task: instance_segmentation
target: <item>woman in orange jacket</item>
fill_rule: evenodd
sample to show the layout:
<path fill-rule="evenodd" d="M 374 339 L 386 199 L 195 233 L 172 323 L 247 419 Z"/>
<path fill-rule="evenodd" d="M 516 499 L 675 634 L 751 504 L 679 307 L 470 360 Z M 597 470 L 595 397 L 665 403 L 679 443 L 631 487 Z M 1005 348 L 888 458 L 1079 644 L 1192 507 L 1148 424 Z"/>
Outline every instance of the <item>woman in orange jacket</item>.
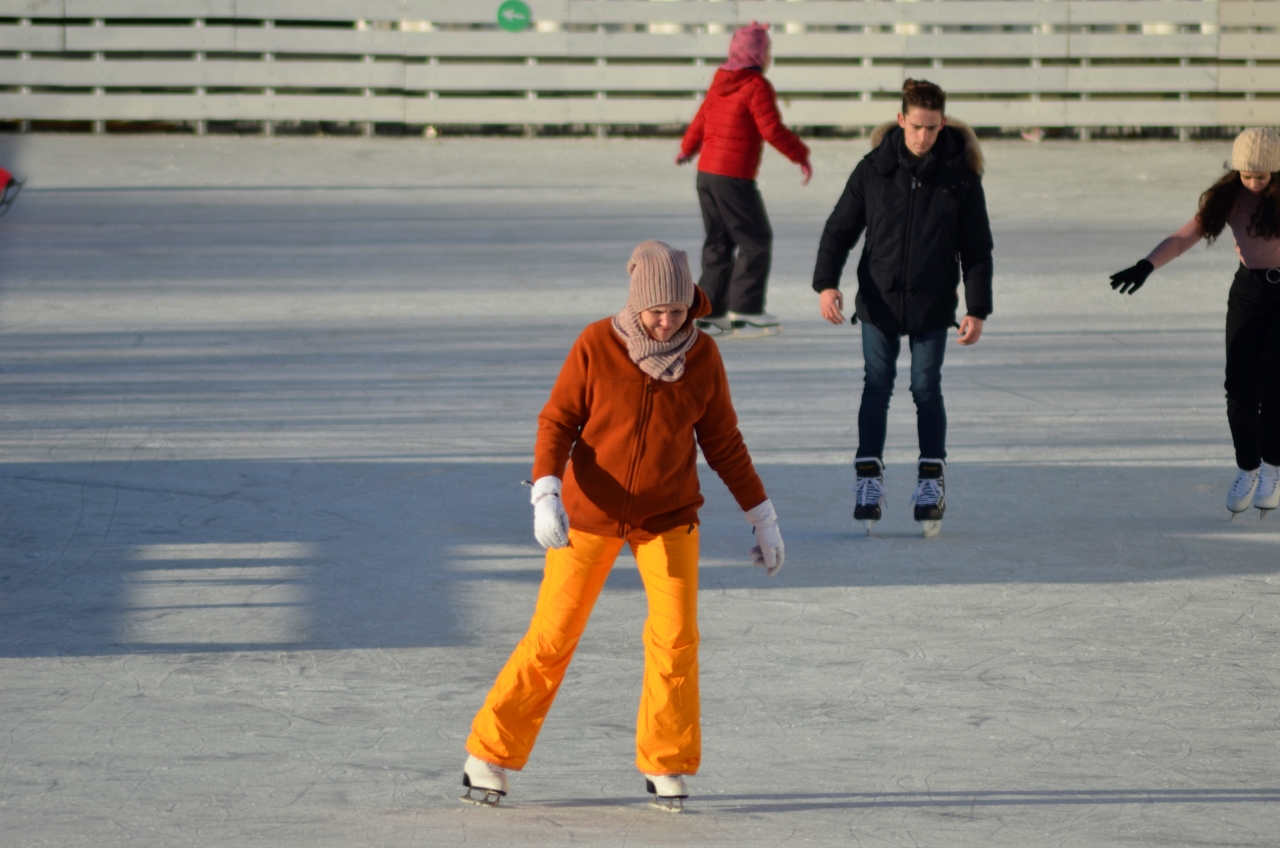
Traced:
<path fill-rule="evenodd" d="M 693 324 L 711 305 L 693 282 L 686 254 L 655 240 L 637 246 L 627 266 L 631 278 L 628 304 L 617 315 L 590 324 L 576 340 L 540 416 L 533 471 L 534 536 L 547 550 L 543 579 L 532 623 L 501 672 L 471 727 L 463 779 L 467 800 L 492 806 L 510 789 L 506 772 L 524 767 L 612 565 L 625 543 L 630 546 L 645 586 L 650 612 L 644 629 L 645 671 L 637 725 L 637 763 L 657 806 L 678 811 L 688 794 L 684 778 L 697 772 L 701 756 L 697 651 L 698 508 L 703 504 L 696 468 L 697 448 L 730 489 L 757 534 L 752 559 L 772 577 L 784 563 L 784 548 L 775 513 L 743 442 L 717 345 Z"/>

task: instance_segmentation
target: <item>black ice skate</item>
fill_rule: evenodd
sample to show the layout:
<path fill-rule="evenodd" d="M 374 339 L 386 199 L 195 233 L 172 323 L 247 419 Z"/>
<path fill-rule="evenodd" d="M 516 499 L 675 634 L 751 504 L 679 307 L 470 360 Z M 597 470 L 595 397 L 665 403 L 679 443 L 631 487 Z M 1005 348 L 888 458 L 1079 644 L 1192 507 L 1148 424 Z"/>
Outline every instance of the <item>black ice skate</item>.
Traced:
<path fill-rule="evenodd" d="M 924 537 L 929 538 L 938 534 L 945 511 L 945 485 L 944 474 L 945 462 L 940 459 L 920 459 L 918 467 L 918 484 L 914 496 L 914 519 L 921 523 Z"/>
<path fill-rule="evenodd" d="M 506 769 L 489 763 L 469 755 L 464 767 L 463 784 L 467 791 L 460 799 L 465 802 L 488 807 L 497 806 L 501 798 L 509 792 L 509 783 L 506 773 Z M 479 792 L 478 796 L 472 793 Z"/>
<path fill-rule="evenodd" d="M 684 781 L 683 776 L 679 774 L 667 775 L 646 775 L 646 791 L 654 796 L 649 805 L 667 812 L 683 812 L 683 802 L 689 795 L 687 786 Z"/>
<path fill-rule="evenodd" d="M 854 520 L 863 523 L 869 536 L 873 526 L 882 516 L 882 502 L 884 494 L 883 464 L 877 457 L 860 457 L 855 460 L 856 481 L 855 488 L 855 507 L 853 513 Z"/>

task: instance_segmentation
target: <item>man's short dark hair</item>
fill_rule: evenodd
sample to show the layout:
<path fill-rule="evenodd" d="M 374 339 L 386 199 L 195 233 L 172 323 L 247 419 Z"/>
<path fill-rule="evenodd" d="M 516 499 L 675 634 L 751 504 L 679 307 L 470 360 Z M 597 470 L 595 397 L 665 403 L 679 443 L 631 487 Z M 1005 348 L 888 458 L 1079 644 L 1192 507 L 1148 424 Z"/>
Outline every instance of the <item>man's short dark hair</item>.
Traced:
<path fill-rule="evenodd" d="M 909 78 L 903 83 L 902 113 L 905 117 L 911 107 L 945 113 L 946 94 L 939 86 L 926 80 L 918 80 Z"/>

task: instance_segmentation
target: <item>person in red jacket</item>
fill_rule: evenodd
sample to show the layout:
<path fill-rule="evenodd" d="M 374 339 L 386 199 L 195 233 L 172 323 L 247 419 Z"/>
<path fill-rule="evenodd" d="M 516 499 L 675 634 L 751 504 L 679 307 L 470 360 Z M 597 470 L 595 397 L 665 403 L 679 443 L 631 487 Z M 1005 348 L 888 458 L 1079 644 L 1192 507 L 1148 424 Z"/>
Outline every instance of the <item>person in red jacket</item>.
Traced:
<path fill-rule="evenodd" d="M 783 124 L 772 85 L 763 76 L 771 61 L 768 25 L 753 23 L 736 31 L 731 42 L 728 60 L 719 68 L 701 106 L 683 138 L 676 164 L 683 165 L 699 154 L 697 188 L 706 234 L 702 257 L 702 275 L 698 285 L 710 298 L 712 313 L 698 322 L 700 328 L 723 332 L 748 326 L 767 334 L 778 331 L 779 320 L 765 311 L 766 287 L 771 264 L 772 230 L 756 182 L 764 140 L 802 168 L 804 186 L 812 176 L 808 147 Z"/>

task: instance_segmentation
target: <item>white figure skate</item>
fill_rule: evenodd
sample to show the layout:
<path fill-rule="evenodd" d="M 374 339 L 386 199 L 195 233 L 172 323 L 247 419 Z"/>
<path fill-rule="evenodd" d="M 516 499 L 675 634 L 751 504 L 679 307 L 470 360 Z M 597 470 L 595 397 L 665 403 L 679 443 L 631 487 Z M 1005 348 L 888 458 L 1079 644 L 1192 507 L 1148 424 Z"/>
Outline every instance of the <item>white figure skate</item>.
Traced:
<path fill-rule="evenodd" d="M 733 321 L 728 316 L 706 316 L 695 320 L 696 327 L 714 336 L 731 336 L 734 331 Z"/>
<path fill-rule="evenodd" d="M 1260 510 L 1260 518 L 1265 518 L 1268 513 L 1280 506 L 1280 466 L 1273 465 L 1263 462 L 1259 468 L 1257 488 L 1252 502 L 1253 506 Z"/>
<path fill-rule="evenodd" d="M 501 798 L 509 792 L 509 783 L 505 768 L 480 760 L 470 754 L 464 766 L 463 784 L 468 790 L 459 800 L 477 805 L 489 807 L 497 806 Z M 476 791 L 480 795 L 472 795 Z"/>
<path fill-rule="evenodd" d="M 727 315 L 733 326 L 732 338 L 756 338 L 775 335 L 781 332 L 781 322 L 779 318 L 767 312 L 752 314 L 729 311 Z"/>
<path fill-rule="evenodd" d="M 1248 471 L 1240 470 L 1227 496 L 1226 505 L 1231 514 L 1231 520 L 1251 506 L 1258 487 L 1260 474 L 1258 469 Z"/>
<path fill-rule="evenodd" d="M 647 791 L 654 796 L 649 805 L 667 812 L 682 812 L 684 800 L 688 797 L 689 793 L 682 774 L 654 775 L 645 774 Z"/>

